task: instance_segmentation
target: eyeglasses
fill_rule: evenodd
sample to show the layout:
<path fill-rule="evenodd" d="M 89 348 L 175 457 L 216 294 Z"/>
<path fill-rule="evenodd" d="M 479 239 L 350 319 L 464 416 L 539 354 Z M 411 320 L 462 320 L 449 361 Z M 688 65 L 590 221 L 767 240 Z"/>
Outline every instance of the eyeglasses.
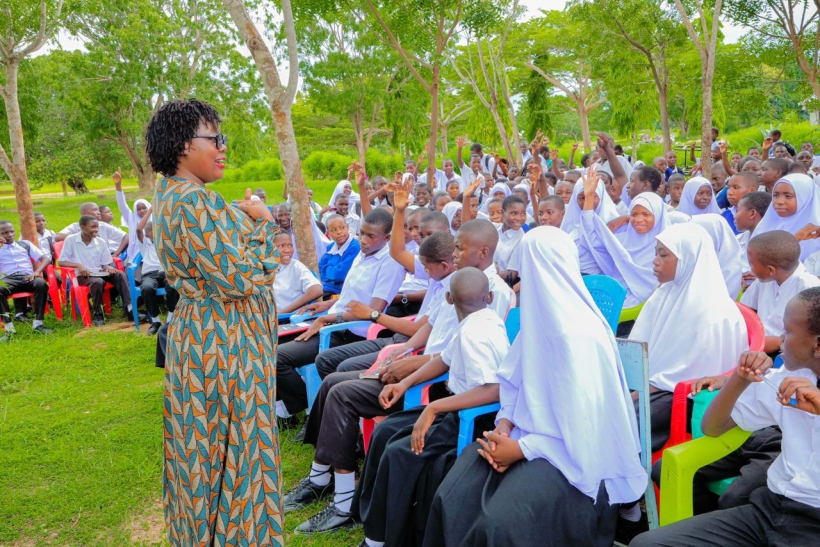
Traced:
<path fill-rule="evenodd" d="M 193 138 L 204 138 L 213 140 L 217 149 L 220 149 L 226 146 L 227 142 L 226 136 L 220 133 L 214 135 L 194 135 Z"/>

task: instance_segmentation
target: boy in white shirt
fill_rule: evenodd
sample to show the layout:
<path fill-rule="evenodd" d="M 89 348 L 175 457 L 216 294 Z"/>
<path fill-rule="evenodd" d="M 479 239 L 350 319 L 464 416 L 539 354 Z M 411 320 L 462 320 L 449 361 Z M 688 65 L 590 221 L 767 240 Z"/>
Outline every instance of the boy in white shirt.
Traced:
<path fill-rule="evenodd" d="M 280 265 L 274 280 L 274 295 L 279 313 L 290 313 L 320 298 L 323 293 L 322 284 L 304 264 L 293 258 L 294 248 L 291 235 L 286 232 L 278 232 L 274 238 L 274 244 L 279 251 Z"/>
<path fill-rule="evenodd" d="M 171 322 L 179 296 L 178 292 L 168 284 L 165 273 L 162 269 L 153 241 L 153 235 L 151 219 L 151 209 L 150 205 L 136 227 L 137 245 L 136 249 L 142 256 L 140 292 L 144 300 L 150 323 L 148 334 L 153 335 L 157 333 L 162 325 L 160 317 L 159 303 L 156 291 L 161 288 L 165 289 L 165 299 L 168 312 L 165 323 Z"/>
<path fill-rule="evenodd" d="M 748 262 L 747 252 L 748 244 L 757 226 L 767 211 L 772 199 L 770 194 L 763 192 L 756 191 L 745 195 L 738 200 L 734 215 L 734 224 L 739 232 L 737 238 L 741 248 L 741 258 L 743 277 L 742 288 L 744 292 L 755 279 Z"/>
<path fill-rule="evenodd" d="M 820 372 L 820 287 L 801 291 L 788 302 L 783 318 L 785 329 L 781 337 L 784 366 L 771 371 L 772 359 L 762 352 L 747 352 L 741 355 L 738 367 L 719 391 L 703 418 L 702 429 L 707 436 L 718 436 L 738 426 L 749 432 L 777 425 L 782 431 L 782 452 L 767 471 L 767 486 L 759 488 L 753 492 L 747 505 L 700 515 L 638 536 L 629 545 L 640 547 L 660 545 L 695 546 L 719 544 L 728 546 L 815 545 L 820 534 L 820 460 L 817 456 L 817 438 L 820 427 L 817 404 L 812 403 L 817 394 L 818 376 Z"/>
<path fill-rule="evenodd" d="M 346 223 L 348 224 L 351 234 L 358 235 L 360 230 L 362 219 L 350 209 L 350 204 L 349 197 L 343 193 L 339 193 L 335 199 L 335 212 L 332 211 L 325 214 L 322 219 L 322 223 L 326 225 L 326 220 L 333 214 L 337 214 L 343 217 Z"/>
<path fill-rule="evenodd" d="M 820 279 L 808 272 L 800 261 L 800 247 L 796 238 L 787 232 L 777 230 L 757 235 L 749 241 L 747 252 L 750 268 L 756 278 L 743 295 L 740 301 L 756 311 L 763 324 L 766 336 L 764 351 L 774 356 L 781 348 L 781 336 L 784 331 L 783 319 L 786 306 L 790 299 L 802 290 L 820 285 Z"/>
<path fill-rule="evenodd" d="M 128 234 L 110 224 L 101 221 L 98 227 L 98 235 L 106 242 L 110 253 L 114 256 L 119 256 L 123 251 L 127 249 L 129 241 Z M 91 216 L 100 221 L 101 217 L 100 210 L 96 203 L 91 202 L 87 202 L 80 205 L 80 216 Z M 65 228 L 55 235 L 54 241 L 59 242 L 65 240 L 69 235 L 81 233 L 80 222 L 75 222 Z M 117 241 L 120 242 L 118 246 L 114 246 Z"/>

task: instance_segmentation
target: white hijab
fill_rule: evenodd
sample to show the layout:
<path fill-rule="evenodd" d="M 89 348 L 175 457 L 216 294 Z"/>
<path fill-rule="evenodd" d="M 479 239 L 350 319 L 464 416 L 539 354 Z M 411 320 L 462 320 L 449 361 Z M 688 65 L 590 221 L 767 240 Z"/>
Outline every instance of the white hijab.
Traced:
<path fill-rule="evenodd" d="M 653 261 L 655 257 L 656 236 L 671 224 L 663 201 L 657 194 L 650 192 L 640 193 L 632 202 L 629 211 L 631 215 L 633 209 L 639 205 L 647 209 L 653 214 L 655 221 L 653 228 L 647 234 L 638 234 L 629 222 L 624 230 L 613 235 L 602 220 L 596 216 L 591 219 L 595 222 L 594 234 L 582 229 L 587 246 L 604 274 L 617 280 L 626 287 L 631 297 L 627 307 L 631 307 L 646 301 L 658 285 L 653 272 Z"/>
<path fill-rule="evenodd" d="M 774 203 L 770 204 L 763 218 L 755 229 L 753 237 L 774 230 L 783 230 L 794 234 L 809 223 L 820 225 L 820 192 L 811 178 L 806 175 L 797 173 L 787 175 L 779 180 L 772 189 L 772 194 L 780 184 L 787 184 L 792 187 L 796 195 L 797 207 L 796 213 L 788 217 L 780 217 L 774 209 Z M 820 250 L 820 239 L 811 239 L 800 242 L 801 250 L 800 260 L 803 261 L 816 251 Z"/>
<path fill-rule="evenodd" d="M 142 218 L 137 212 L 137 206 L 140 204 L 144 204 L 146 208 L 151 208 L 151 203 L 147 200 L 140 198 L 134 201 L 129 219 L 121 215 L 121 225 L 127 226 L 130 232 L 135 232 L 138 225 Z M 133 237 L 137 237 L 135 233 Z"/>
<path fill-rule="evenodd" d="M 442 211 L 447 218 L 449 228 L 452 235 L 456 236 L 456 231 L 452 227 L 452 221 L 456 214 L 460 213 L 462 209 L 462 203 L 453 201 L 447 204 L 446 204 Z"/>
<path fill-rule="evenodd" d="M 342 194 L 346 185 L 349 185 L 351 188 L 351 193 L 348 195 L 351 206 L 355 203 L 360 201 L 360 195 L 353 191 L 353 186 L 351 182 L 346 180 L 341 180 L 336 186 L 332 194 L 330 199 L 329 206 L 335 207 L 335 200 L 338 194 Z"/>
<path fill-rule="evenodd" d="M 569 234 L 577 241 L 580 237 L 580 232 L 581 210 L 577 200 L 579 194 L 583 192 L 583 179 L 579 179 L 575 184 L 570 202 L 566 207 L 566 212 L 561 225 L 560 229 Z M 599 180 L 596 189 L 596 193 L 599 198 L 599 205 L 594 211 L 596 215 L 602 219 L 605 224 L 619 217 L 616 205 L 612 201 L 607 192 L 603 180 Z"/>
<path fill-rule="evenodd" d="M 648 342 L 650 384 L 659 389 L 672 392 L 677 382 L 724 373 L 734 368 L 741 353 L 748 350 L 747 328 L 736 303 L 730 298 L 724 283 L 715 282 L 723 276 L 713 243 L 705 229 L 693 222 L 670 226 L 655 238 L 669 249 L 678 259 L 675 280 L 660 285 L 645 304 L 628 338 Z M 682 331 L 683 325 L 689 329 Z"/>
<path fill-rule="evenodd" d="M 692 217 L 703 214 L 710 213 L 720 214 L 720 209 L 717 204 L 711 184 L 706 178 L 698 176 L 690 179 L 685 184 L 677 211 L 688 215 Z M 700 209 L 695 205 L 694 200 L 697 193 L 704 186 L 708 186 L 712 195 L 709 205 L 704 209 Z"/>
<path fill-rule="evenodd" d="M 490 192 L 489 197 L 492 198 L 496 192 L 503 192 L 505 198 L 511 196 L 512 192 L 507 184 L 502 182 L 497 182 L 499 183 L 495 183 Z"/>
<path fill-rule="evenodd" d="M 576 246 L 570 237 L 557 228 L 542 226 L 530 230 L 521 241 L 521 299 L 531 304 L 521 308 L 521 324 L 542 325 L 544 329 L 522 329 L 499 368 L 501 410 L 498 416 L 508 418 L 516 426 L 510 437 L 517 439 L 527 460 L 542 458 L 553 464 L 572 485 L 595 501 L 602 480 L 612 503 L 626 503 L 639 499 L 646 488 L 648 478 L 640 462 L 640 449 L 635 412 L 612 331 L 595 304 L 581 277 Z"/>
<path fill-rule="evenodd" d="M 713 242 L 726 286 L 731 299 L 736 300 L 740 292 L 742 280 L 742 260 L 740 243 L 726 221 L 721 215 L 711 214 L 694 216 L 691 221 L 701 226 L 706 230 Z"/>
<path fill-rule="evenodd" d="M 668 211 L 668 216 L 672 225 L 676 224 L 687 223 L 691 221 L 691 217 L 676 210 L 674 211 Z"/>

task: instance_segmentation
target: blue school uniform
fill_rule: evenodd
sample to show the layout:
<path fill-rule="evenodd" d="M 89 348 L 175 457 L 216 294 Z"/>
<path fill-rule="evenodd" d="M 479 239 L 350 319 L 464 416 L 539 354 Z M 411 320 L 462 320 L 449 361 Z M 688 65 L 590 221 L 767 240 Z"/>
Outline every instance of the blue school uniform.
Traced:
<path fill-rule="evenodd" d="M 322 257 L 319 262 L 319 272 L 324 291 L 336 294 L 340 293 L 345 279 L 351 267 L 354 260 L 361 251 L 359 243 L 357 239 L 351 235 L 340 250 L 334 241 L 327 246 L 327 251 Z"/>

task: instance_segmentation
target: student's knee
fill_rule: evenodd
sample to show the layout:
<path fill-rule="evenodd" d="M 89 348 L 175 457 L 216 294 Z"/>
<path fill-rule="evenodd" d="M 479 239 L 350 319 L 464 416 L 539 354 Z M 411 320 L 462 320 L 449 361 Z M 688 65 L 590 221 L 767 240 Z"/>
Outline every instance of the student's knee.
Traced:
<path fill-rule="evenodd" d="M 33 282 L 33 292 L 41 292 L 39 291 L 46 292 L 48 289 L 48 284 L 42 277 L 36 277 Z"/>
<path fill-rule="evenodd" d="M 100 290 L 105 287 L 105 280 L 101 278 L 97 277 L 87 277 L 87 283 L 90 289 L 93 290 L 97 289 Z"/>
<path fill-rule="evenodd" d="M 751 481 L 744 481 L 742 477 L 732 482 L 726 490 L 720 496 L 718 500 L 718 508 L 721 510 L 733 508 L 748 504 L 751 493 L 759 487 L 766 485 L 766 480 L 764 475 L 762 482 L 750 484 Z"/>
<path fill-rule="evenodd" d="M 629 547 L 649 547 L 653 546 L 658 545 L 657 541 L 653 539 L 652 532 L 644 532 L 632 539 L 633 540 L 629 543 Z"/>

